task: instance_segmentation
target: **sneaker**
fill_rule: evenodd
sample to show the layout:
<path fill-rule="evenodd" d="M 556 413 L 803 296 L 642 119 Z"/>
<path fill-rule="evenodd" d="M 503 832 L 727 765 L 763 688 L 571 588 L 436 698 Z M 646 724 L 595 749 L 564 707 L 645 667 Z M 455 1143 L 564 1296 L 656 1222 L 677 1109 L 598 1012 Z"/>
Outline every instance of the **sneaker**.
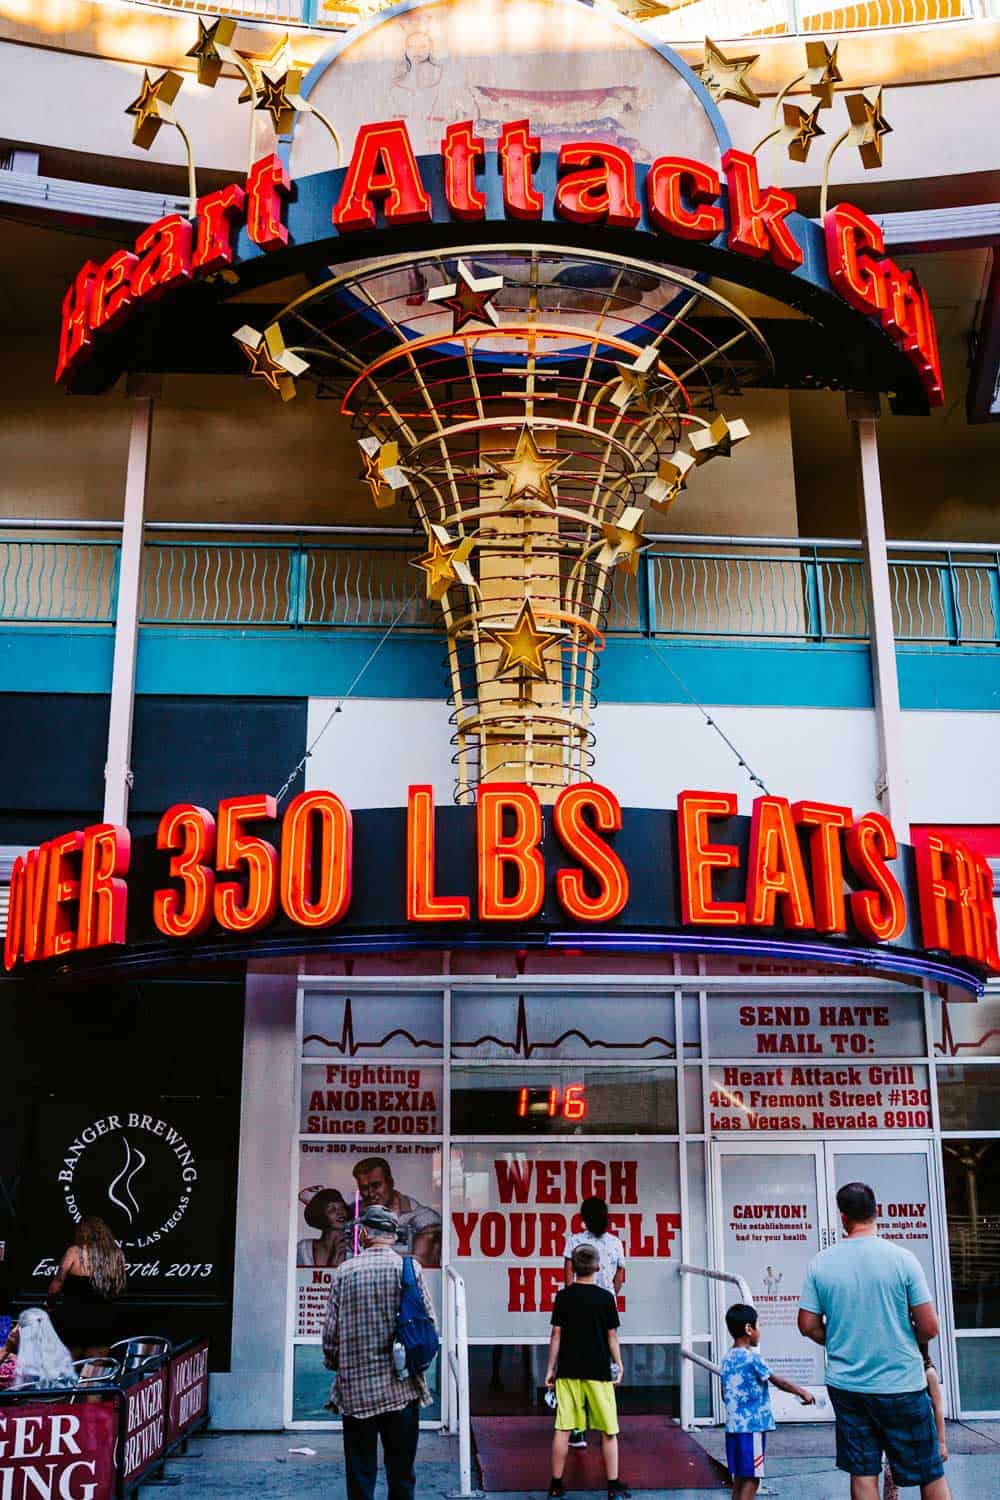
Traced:
<path fill-rule="evenodd" d="M 631 1500 L 631 1492 L 625 1482 L 620 1479 L 614 1481 L 610 1481 L 607 1488 L 608 1500 Z"/>
<path fill-rule="evenodd" d="M 575 1449 L 586 1449 L 587 1445 L 586 1435 L 584 1431 L 575 1430 L 570 1434 L 569 1447 Z"/>
<path fill-rule="evenodd" d="M 562 1480 L 558 1480 L 553 1478 L 550 1483 L 548 1490 L 548 1500 L 564 1500 L 565 1494 L 565 1488 Z"/>

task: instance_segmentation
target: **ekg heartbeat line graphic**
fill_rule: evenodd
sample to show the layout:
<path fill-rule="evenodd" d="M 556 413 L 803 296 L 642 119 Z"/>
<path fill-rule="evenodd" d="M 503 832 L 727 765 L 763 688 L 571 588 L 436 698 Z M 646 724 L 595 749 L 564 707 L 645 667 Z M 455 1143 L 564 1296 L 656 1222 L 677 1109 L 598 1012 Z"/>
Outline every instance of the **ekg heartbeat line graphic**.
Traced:
<path fill-rule="evenodd" d="M 518 1008 L 514 1040 L 507 1040 L 492 1034 L 485 1034 L 469 1042 L 453 1041 L 453 1051 L 472 1051 L 490 1042 L 515 1056 L 528 1059 L 538 1051 L 556 1049 L 569 1039 L 576 1038 L 591 1050 L 601 1049 L 610 1052 L 639 1051 L 656 1044 L 661 1045 L 672 1058 L 676 1053 L 675 1044 L 656 1033 L 641 1041 L 627 1042 L 613 1042 L 591 1037 L 577 1027 L 569 1028 L 556 1037 L 531 1041 L 526 1012 L 525 996 L 518 997 Z"/>
<path fill-rule="evenodd" d="M 340 1041 L 334 1041 L 318 1033 L 310 1033 L 304 1037 L 304 1045 L 317 1042 L 342 1056 L 355 1057 L 363 1050 L 379 1051 L 386 1048 L 390 1042 L 398 1038 L 406 1039 L 414 1048 L 428 1048 L 440 1051 L 442 1046 L 440 1041 L 420 1039 L 404 1028 L 396 1028 L 377 1039 L 356 1039 L 354 1031 L 353 1014 L 351 997 L 346 997 Z"/>
<path fill-rule="evenodd" d="M 969 1042 L 957 1042 L 954 1037 L 948 1004 L 942 1003 L 942 1040 L 934 1045 L 935 1054 L 953 1058 L 964 1052 L 980 1051 L 994 1036 L 1000 1036 L 1000 1028 L 991 1028 L 976 1040 Z"/>

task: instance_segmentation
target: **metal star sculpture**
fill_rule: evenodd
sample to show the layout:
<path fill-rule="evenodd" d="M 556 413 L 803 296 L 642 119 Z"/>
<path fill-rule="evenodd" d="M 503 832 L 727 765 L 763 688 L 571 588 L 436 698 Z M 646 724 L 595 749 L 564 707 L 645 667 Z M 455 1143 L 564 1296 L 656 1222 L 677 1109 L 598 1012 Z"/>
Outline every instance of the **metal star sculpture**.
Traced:
<path fill-rule="evenodd" d="M 445 527 L 431 522 L 431 549 L 419 558 L 411 560 L 410 565 L 423 570 L 426 576 L 426 594 L 428 599 L 440 601 L 454 583 L 460 583 L 468 587 L 474 586 L 474 576 L 468 565 L 468 559 L 475 545 L 474 538 L 467 536 L 457 541 L 451 537 Z"/>
<path fill-rule="evenodd" d="M 820 108 L 828 108 L 832 106 L 836 82 L 842 82 L 842 75 L 837 64 L 837 54 L 839 43 L 835 43 L 831 50 L 824 41 L 806 41 L 807 68 L 804 76 L 811 94 L 820 101 Z"/>
<path fill-rule="evenodd" d="M 733 447 L 750 436 L 749 428 L 743 419 L 737 418 L 730 422 L 724 415 L 719 414 L 712 423 L 705 427 L 692 430 L 689 436 L 689 441 L 693 454 L 695 464 L 701 465 L 718 456 L 730 458 Z"/>
<path fill-rule="evenodd" d="M 867 88 L 846 97 L 846 105 L 851 123 L 847 138 L 849 144 L 858 148 L 865 169 L 874 169 L 881 166 L 883 157 L 882 138 L 893 130 L 882 114 L 882 86 Z"/>
<path fill-rule="evenodd" d="M 751 54 L 728 58 L 709 37 L 705 37 L 705 59 L 693 69 L 717 104 L 728 99 L 757 108 L 762 102 L 747 81 L 747 75 L 759 59 L 759 54 Z"/>
<path fill-rule="evenodd" d="M 232 335 L 245 354 L 249 363 L 251 376 L 261 378 L 286 401 L 293 399 L 296 393 L 295 380 L 309 368 L 308 363 L 286 348 L 279 325 L 271 324 L 263 333 L 245 324 Z"/>
<path fill-rule="evenodd" d="M 505 505 L 522 500 L 533 500 L 545 506 L 555 507 L 556 499 L 549 476 L 563 461 L 562 457 L 546 458 L 538 448 L 530 428 L 525 427 L 521 430 L 513 456 L 510 460 L 489 459 L 491 466 L 508 476 L 503 497 Z"/>
<path fill-rule="evenodd" d="M 823 106 L 819 101 L 810 112 L 796 104 L 786 101 L 782 107 L 784 124 L 779 133 L 779 138 L 785 146 L 789 157 L 792 161 L 803 163 L 807 160 L 813 140 L 825 134 L 824 130 L 818 125 L 818 115 Z"/>
<path fill-rule="evenodd" d="M 666 514 L 680 494 L 681 490 L 685 489 L 688 472 L 695 466 L 695 459 L 689 454 L 678 448 L 671 459 L 664 459 L 659 463 L 656 475 L 650 480 L 644 491 L 644 496 L 648 498 L 653 508 L 662 514 Z"/>
<path fill-rule="evenodd" d="M 300 92 L 303 75 L 300 69 L 289 68 L 279 75 L 263 72 L 255 108 L 270 114 L 275 132 L 279 136 L 287 134 L 291 130 L 295 115 L 302 107 Z"/>
<path fill-rule="evenodd" d="M 397 442 L 383 442 L 375 435 L 359 440 L 364 466 L 363 478 L 368 485 L 376 508 L 383 509 L 391 507 L 395 502 L 397 492 L 408 486 L 409 482 L 403 470 L 399 466 L 399 446 Z"/>
<path fill-rule="evenodd" d="M 655 347 L 647 347 L 637 357 L 631 365 L 617 364 L 619 381 L 611 396 L 611 402 L 623 414 L 634 401 L 644 413 L 650 411 L 649 379 L 651 371 L 656 367 L 658 352 Z"/>
<path fill-rule="evenodd" d="M 237 22 L 230 18 L 220 18 L 208 25 L 199 18 L 199 41 L 184 55 L 197 60 L 197 81 L 201 84 L 214 89 L 225 63 L 239 66 L 238 54 L 231 45 L 236 31 Z"/>
<path fill-rule="evenodd" d="M 183 83 L 182 74 L 167 69 L 156 81 L 151 79 L 148 71 L 144 71 L 144 79 L 140 94 L 126 109 L 125 113 L 135 117 L 133 132 L 133 144 L 145 150 L 150 149 L 163 124 L 177 126 L 177 121 L 172 106 Z"/>
<path fill-rule="evenodd" d="M 286 33 L 277 39 L 268 53 L 252 56 L 244 52 L 239 54 L 243 67 L 249 75 L 247 83 L 237 99 L 239 103 L 252 102 L 254 93 L 259 94 L 261 90 L 265 71 L 270 73 L 279 75 L 291 69 L 306 70 L 304 65 L 297 62 L 293 59 L 290 36 Z"/>
<path fill-rule="evenodd" d="M 647 545 L 642 538 L 645 516 L 640 508 L 632 506 L 627 508 L 616 522 L 605 522 L 602 527 L 606 541 L 597 558 L 598 565 L 609 568 L 621 563 L 628 573 L 634 576 L 638 571 L 642 549 Z"/>
<path fill-rule="evenodd" d="M 428 301 L 440 302 L 453 313 L 452 333 L 457 333 L 469 323 L 475 322 L 496 327 L 499 322 L 499 316 L 492 299 L 504 284 L 502 274 L 476 279 L 460 258 L 457 263 L 457 278 L 455 282 L 432 288 L 428 293 Z"/>
<path fill-rule="evenodd" d="M 525 599 L 514 625 L 508 628 L 494 627 L 482 629 L 481 634 L 499 645 L 504 654 L 494 674 L 497 679 L 520 674 L 532 680 L 550 681 L 542 654 L 568 636 L 568 631 L 559 629 L 545 631 L 539 630 L 530 599 Z"/>

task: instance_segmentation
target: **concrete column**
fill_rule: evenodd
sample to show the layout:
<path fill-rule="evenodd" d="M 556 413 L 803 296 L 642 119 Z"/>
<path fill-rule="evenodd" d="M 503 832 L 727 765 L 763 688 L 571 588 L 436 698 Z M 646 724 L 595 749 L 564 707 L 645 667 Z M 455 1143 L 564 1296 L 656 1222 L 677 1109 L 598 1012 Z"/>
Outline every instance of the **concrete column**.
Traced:
<path fill-rule="evenodd" d="M 880 808 L 892 825 L 898 840 L 909 841 L 909 826 L 902 744 L 902 726 L 890 578 L 886 542 L 877 435 L 880 398 L 860 393 L 847 394 L 847 414 L 852 426 L 857 467 L 858 497 L 868 600 L 871 663 L 875 706 L 879 763 L 874 791 Z"/>
<path fill-rule="evenodd" d="M 131 377 L 127 390 L 132 402 L 118 577 L 114 649 L 105 776 L 104 821 L 124 825 L 127 821 L 129 794 L 132 785 L 131 750 L 144 528 L 144 516 L 154 401 L 159 392 L 159 382 L 148 377 Z"/>

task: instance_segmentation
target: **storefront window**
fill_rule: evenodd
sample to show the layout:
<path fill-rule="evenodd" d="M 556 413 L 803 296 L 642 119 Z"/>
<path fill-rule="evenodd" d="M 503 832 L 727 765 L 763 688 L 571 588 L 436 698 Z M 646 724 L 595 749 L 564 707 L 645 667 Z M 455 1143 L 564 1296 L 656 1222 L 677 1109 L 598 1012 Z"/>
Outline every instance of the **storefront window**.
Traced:
<path fill-rule="evenodd" d="M 452 1052 L 456 1060 L 474 1058 L 478 1060 L 559 1059 L 588 1058 L 594 1061 L 670 1060 L 677 1057 L 673 991 L 613 992 L 604 989 L 571 993 L 556 987 L 535 992 L 485 991 L 456 993 L 453 1000 Z M 685 1045 L 690 1041 L 692 1053 L 697 1051 L 697 1013 L 685 1022 Z"/>
<path fill-rule="evenodd" d="M 944 1059 L 970 1059 L 1000 1056 L 1000 998 L 993 996 L 979 1001 L 949 1002 L 934 1001 L 932 1011 L 935 1055 Z"/>
<path fill-rule="evenodd" d="M 470 1351 L 471 1408 L 475 1416 L 551 1416 L 543 1400 L 548 1348 L 544 1345 L 502 1344 L 473 1347 Z M 619 1411 L 624 1414 L 679 1416 L 680 1356 L 677 1344 L 622 1344 L 623 1379 L 616 1396 Z M 695 1416 L 710 1417 L 712 1408 L 711 1376 L 695 1365 Z M 696 1351 L 708 1358 L 708 1344 L 696 1344 Z"/>
<path fill-rule="evenodd" d="M 1000 1140 L 947 1140 L 942 1143 L 948 1235 L 955 1320 L 957 1328 L 1000 1328 Z"/>
<path fill-rule="evenodd" d="M 452 1132 L 458 1136 L 507 1136 L 664 1135 L 678 1133 L 676 1068 L 627 1068 L 603 1069 L 576 1064 L 572 1067 L 478 1068 L 452 1068 Z"/>
<path fill-rule="evenodd" d="M 875 994 L 823 992 L 783 995 L 777 990 L 765 998 L 759 992 L 712 996 L 708 1000 L 708 1043 L 712 1057 L 761 1058 L 779 1064 L 805 1064 L 818 1057 L 857 1062 L 873 1056 L 905 1058 L 926 1055 L 922 995 L 896 996 Z"/>
<path fill-rule="evenodd" d="M 995 1131 L 1000 1121 L 1000 1067 L 943 1063 L 937 1067 L 937 1078 L 941 1129 L 945 1131 Z"/>
<path fill-rule="evenodd" d="M 305 995 L 303 1005 L 303 1054 L 307 1057 L 334 1057 L 353 1059 L 375 1056 L 399 1058 L 440 1056 L 443 1050 L 443 1018 L 440 992 L 415 990 L 411 994 L 402 987 L 388 991 L 347 993 L 330 989 L 308 990 Z"/>
<path fill-rule="evenodd" d="M 980 1412 L 991 1414 L 1000 1410 L 1000 1394 L 997 1389 L 997 1371 L 1000 1358 L 1000 1337 L 989 1338 L 958 1338 L 958 1369 L 962 1411 L 968 1414 Z"/>

